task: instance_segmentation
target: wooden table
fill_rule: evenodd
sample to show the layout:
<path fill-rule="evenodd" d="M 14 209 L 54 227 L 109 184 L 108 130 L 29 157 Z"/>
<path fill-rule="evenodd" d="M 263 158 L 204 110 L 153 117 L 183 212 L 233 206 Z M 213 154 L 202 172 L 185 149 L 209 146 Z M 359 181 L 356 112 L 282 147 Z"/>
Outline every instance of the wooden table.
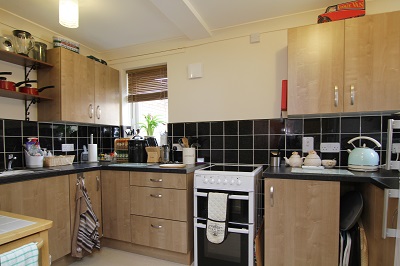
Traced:
<path fill-rule="evenodd" d="M 11 231 L 4 233 L 0 233 L 0 254 L 11 250 L 32 242 L 38 242 L 38 248 L 40 248 L 39 255 L 39 265 L 46 266 L 50 265 L 49 253 L 48 236 L 48 229 L 52 228 L 53 221 L 47 220 L 22 215 L 1 211 L 0 211 L 0 215 L 32 222 L 34 222 L 34 224 Z"/>

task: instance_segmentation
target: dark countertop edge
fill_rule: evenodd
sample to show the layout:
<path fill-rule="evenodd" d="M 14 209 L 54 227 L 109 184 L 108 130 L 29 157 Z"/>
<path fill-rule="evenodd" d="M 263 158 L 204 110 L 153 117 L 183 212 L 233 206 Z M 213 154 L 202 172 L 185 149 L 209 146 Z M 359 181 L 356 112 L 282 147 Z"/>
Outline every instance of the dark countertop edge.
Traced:
<path fill-rule="evenodd" d="M 264 170 L 263 174 L 263 178 L 289 179 L 308 180 L 331 181 L 346 182 L 353 183 L 370 183 L 382 189 L 388 188 L 393 189 L 399 189 L 399 179 L 400 173 L 396 170 L 385 170 L 381 169 L 376 172 L 359 172 L 351 171 L 354 175 L 319 174 L 303 173 L 291 173 L 291 167 L 286 167 L 282 166 L 280 167 L 269 167 Z"/>
<path fill-rule="evenodd" d="M 184 168 L 161 168 L 156 165 L 145 167 L 132 167 L 110 166 L 107 165 L 111 163 L 78 163 L 76 164 L 39 169 L 26 169 L 29 170 L 33 170 L 35 173 L 31 173 L 16 175 L 6 176 L 2 177 L 0 174 L 0 184 L 14 183 L 18 182 L 38 179 L 51 177 L 78 173 L 91 171 L 102 170 L 132 171 L 150 172 L 171 173 L 185 174 L 194 172 L 196 170 L 205 167 L 209 165 L 204 163 L 193 165 L 189 165 Z"/>

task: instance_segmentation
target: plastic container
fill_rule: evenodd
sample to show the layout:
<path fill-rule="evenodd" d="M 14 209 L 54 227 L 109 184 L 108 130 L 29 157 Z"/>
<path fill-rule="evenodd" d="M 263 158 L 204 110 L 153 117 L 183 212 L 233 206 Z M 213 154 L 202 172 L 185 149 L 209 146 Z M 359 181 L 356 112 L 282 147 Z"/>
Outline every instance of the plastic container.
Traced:
<path fill-rule="evenodd" d="M 42 168 L 43 166 L 43 162 L 44 156 L 33 156 L 29 155 L 29 154 L 25 149 L 25 157 L 26 167 L 29 168 Z"/>

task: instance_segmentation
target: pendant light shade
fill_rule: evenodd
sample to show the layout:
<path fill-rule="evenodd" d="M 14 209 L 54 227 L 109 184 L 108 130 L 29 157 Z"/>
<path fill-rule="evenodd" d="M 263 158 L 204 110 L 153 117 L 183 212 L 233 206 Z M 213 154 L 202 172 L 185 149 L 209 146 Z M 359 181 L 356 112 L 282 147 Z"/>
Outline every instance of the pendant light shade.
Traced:
<path fill-rule="evenodd" d="M 78 0 L 59 0 L 59 23 L 64 26 L 70 28 L 78 28 L 79 26 L 79 9 Z"/>

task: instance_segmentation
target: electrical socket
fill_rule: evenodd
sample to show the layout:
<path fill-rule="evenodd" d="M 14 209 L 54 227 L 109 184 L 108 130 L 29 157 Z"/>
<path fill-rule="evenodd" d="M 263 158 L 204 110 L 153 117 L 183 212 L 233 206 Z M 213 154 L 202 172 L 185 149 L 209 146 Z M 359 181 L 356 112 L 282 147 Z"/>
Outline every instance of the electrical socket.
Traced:
<path fill-rule="evenodd" d="M 62 144 L 62 150 L 63 152 L 74 151 L 74 144 Z"/>
<path fill-rule="evenodd" d="M 179 145 L 181 144 L 177 144 L 176 143 L 172 144 L 172 147 L 174 147 L 174 146 L 177 147 L 176 151 L 183 151 L 182 148 L 183 147 Z"/>
<path fill-rule="evenodd" d="M 400 153 L 400 143 L 393 143 L 392 146 L 392 153 Z"/>
<path fill-rule="evenodd" d="M 304 153 L 308 153 L 309 151 L 314 150 L 314 138 L 312 137 L 303 137 L 302 140 L 302 150 Z"/>
<path fill-rule="evenodd" d="M 340 143 L 333 142 L 331 143 L 321 143 L 320 148 L 321 153 L 339 153 L 340 151 Z"/>

